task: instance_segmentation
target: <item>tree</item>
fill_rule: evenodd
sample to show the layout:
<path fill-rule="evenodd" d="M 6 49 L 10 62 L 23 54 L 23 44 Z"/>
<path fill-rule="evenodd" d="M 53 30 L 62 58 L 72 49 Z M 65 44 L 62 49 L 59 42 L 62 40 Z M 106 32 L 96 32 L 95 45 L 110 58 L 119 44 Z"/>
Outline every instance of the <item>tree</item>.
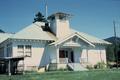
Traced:
<path fill-rule="evenodd" d="M 44 16 L 43 16 L 41 12 L 38 12 L 35 16 L 33 23 L 38 22 L 47 22 L 47 21 Z"/>
<path fill-rule="evenodd" d="M 45 22 L 45 25 L 43 26 L 41 26 L 43 30 L 43 31 L 47 31 L 52 32 L 49 26 L 49 24 L 45 17 L 43 16 L 41 12 L 38 12 L 35 16 L 33 23 L 38 22 Z"/>
<path fill-rule="evenodd" d="M 109 45 L 106 50 L 106 54 L 107 58 L 108 61 L 113 62 L 114 60 L 114 63 L 117 59 L 117 57 L 120 62 L 120 38 L 118 36 L 116 39 L 117 45 L 115 42 L 115 37 L 111 37 L 106 39 L 105 40 L 111 43 L 113 44 L 111 45 Z"/>
<path fill-rule="evenodd" d="M 1 29 L 0 28 L 0 33 L 5 33 L 5 31 L 4 31 Z"/>
<path fill-rule="evenodd" d="M 114 47 L 116 46 L 113 45 L 111 45 L 107 47 L 106 51 L 107 55 L 106 53 L 107 59 L 109 61 L 115 61 L 115 60 Z"/>

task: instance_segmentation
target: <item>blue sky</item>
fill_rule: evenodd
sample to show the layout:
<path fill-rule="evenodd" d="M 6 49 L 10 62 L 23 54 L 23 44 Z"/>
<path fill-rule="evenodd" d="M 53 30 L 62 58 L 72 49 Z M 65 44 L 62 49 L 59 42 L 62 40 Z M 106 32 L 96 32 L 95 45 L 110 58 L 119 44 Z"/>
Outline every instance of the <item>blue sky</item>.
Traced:
<path fill-rule="evenodd" d="M 48 6 L 48 15 L 49 15 L 56 12 L 64 12 L 72 14 L 73 16 L 70 21 L 70 23 L 71 27 L 79 31 L 87 33 L 103 39 L 108 37 L 113 36 L 113 20 L 117 21 L 116 22 L 117 36 L 119 36 L 120 38 L 120 0 L 47 0 Z M 31 24 L 33 22 L 34 16 L 38 11 L 42 12 L 45 16 L 45 8 L 44 10 L 45 5 L 44 0 L 0 0 L 0 28 L 7 32 L 16 32 Z"/>

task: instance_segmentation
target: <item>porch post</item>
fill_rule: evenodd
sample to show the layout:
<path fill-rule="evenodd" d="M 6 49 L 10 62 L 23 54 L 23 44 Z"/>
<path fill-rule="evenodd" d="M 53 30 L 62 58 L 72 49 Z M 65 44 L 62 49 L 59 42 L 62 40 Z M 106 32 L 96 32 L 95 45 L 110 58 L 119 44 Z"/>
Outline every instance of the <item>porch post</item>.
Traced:
<path fill-rule="evenodd" d="M 4 57 L 7 57 L 7 53 L 6 44 L 4 47 Z"/>
<path fill-rule="evenodd" d="M 24 58 L 23 61 L 23 76 L 25 73 L 25 67 Z"/>
<path fill-rule="evenodd" d="M 11 76 L 11 60 L 9 58 L 8 63 L 8 75 Z"/>
<path fill-rule="evenodd" d="M 87 64 L 89 61 L 88 50 L 88 48 L 86 49 L 87 57 Z"/>
<path fill-rule="evenodd" d="M 59 47 L 57 47 L 56 52 L 56 57 L 57 57 L 56 61 L 57 65 L 57 69 L 58 69 L 59 59 Z"/>

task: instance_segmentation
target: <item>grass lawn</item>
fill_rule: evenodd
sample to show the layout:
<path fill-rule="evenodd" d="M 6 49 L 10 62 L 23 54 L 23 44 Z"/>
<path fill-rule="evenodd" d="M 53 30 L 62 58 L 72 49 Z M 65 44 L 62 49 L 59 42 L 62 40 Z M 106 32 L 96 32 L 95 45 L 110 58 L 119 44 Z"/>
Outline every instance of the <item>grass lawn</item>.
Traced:
<path fill-rule="evenodd" d="M 79 72 L 65 71 L 56 71 L 52 72 L 38 73 L 35 72 L 27 73 L 24 75 L 13 75 L 10 77 L 6 75 L 0 75 L 0 80 L 120 80 L 120 70 L 94 70 L 92 71 L 83 71 Z"/>

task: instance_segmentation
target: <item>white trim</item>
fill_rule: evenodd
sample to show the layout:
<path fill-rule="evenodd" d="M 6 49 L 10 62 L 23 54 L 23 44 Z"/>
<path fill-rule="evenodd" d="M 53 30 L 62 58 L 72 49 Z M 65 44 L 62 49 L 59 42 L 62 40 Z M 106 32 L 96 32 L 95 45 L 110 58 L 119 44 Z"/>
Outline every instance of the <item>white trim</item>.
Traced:
<path fill-rule="evenodd" d="M 94 47 L 96 46 L 81 36 L 76 32 L 64 38 L 50 44 L 51 45 L 55 45 L 56 46 L 71 38 L 75 36 L 76 36 L 81 39 L 85 42 Z"/>

